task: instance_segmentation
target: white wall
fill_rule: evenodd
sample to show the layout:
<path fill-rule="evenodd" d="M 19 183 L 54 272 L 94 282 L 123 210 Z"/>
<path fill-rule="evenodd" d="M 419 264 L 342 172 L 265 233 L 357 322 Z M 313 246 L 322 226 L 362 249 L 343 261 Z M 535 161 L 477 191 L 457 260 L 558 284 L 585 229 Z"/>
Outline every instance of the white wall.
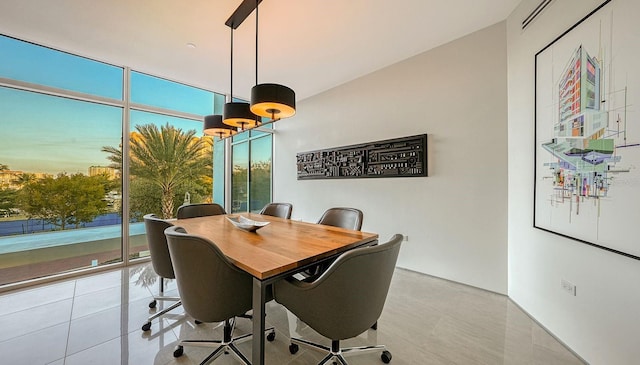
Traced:
<path fill-rule="evenodd" d="M 600 4 L 602 0 L 564 0 L 554 2 L 523 32 L 519 24 L 538 4 L 540 0 L 524 0 L 507 20 L 508 56 L 508 126 L 509 210 L 508 239 L 509 243 L 509 296 L 570 347 L 591 364 L 636 364 L 640 362 L 640 349 L 638 338 L 640 327 L 640 262 L 533 228 L 533 207 L 534 155 L 534 59 L 537 52 Z M 577 296 L 571 296 L 560 289 L 560 279 L 565 279 L 577 285 Z M 640 4 L 635 0 L 613 0 L 633 3 L 636 9 L 633 13 L 640 14 Z"/>
<path fill-rule="evenodd" d="M 293 218 L 315 222 L 326 208 L 337 206 L 356 207 L 364 211 L 363 231 L 378 232 L 383 243 L 395 233 L 407 234 L 410 240 L 402 246 L 399 266 L 501 293 L 507 293 L 507 195 L 506 44 L 505 21 L 493 26 L 300 102 L 296 117 L 277 122 L 277 140 L 274 161 L 274 200 L 290 202 L 294 205 Z M 297 181 L 296 176 L 296 153 L 313 150 L 406 136 L 428 133 L 429 178 L 392 178 Z M 337 58 L 336 67 L 341 67 Z"/>

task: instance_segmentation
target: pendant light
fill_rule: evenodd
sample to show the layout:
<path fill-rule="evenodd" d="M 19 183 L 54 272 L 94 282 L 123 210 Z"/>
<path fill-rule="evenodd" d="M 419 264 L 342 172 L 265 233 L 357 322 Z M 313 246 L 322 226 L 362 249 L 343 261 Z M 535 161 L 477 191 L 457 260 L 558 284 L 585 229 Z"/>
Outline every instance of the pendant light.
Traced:
<path fill-rule="evenodd" d="M 206 135 L 215 136 L 221 139 L 229 137 L 234 135 L 237 133 L 237 129 L 228 125 L 223 123 L 222 119 L 223 119 L 222 115 L 209 115 L 204 117 L 204 132 Z"/>
<path fill-rule="evenodd" d="M 294 115 L 296 111 L 295 106 L 295 92 L 290 88 L 283 85 L 272 83 L 268 83 L 258 84 L 258 9 L 259 1 L 256 0 L 255 10 L 256 14 L 256 84 L 251 91 L 251 102 L 250 111 L 257 116 L 270 118 L 274 121 L 284 118 L 290 117 Z"/>
<path fill-rule="evenodd" d="M 233 127 L 237 127 L 244 131 L 245 129 L 252 128 L 259 125 L 256 115 L 251 112 L 249 104 L 244 102 L 229 102 L 224 105 L 223 112 L 224 120 L 223 118 L 223 123 Z"/>
<path fill-rule="evenodd" d="M 250 106 L 248 103 L 240 102 L 233 102 L 233 32 L 234 28 L 231 27 L 231 88 L 230 92 L 231 96 L 231 101 L 225 104 L 223 108 L 223 123 L 233 127 L 237 127 L 244 131 L 247 128 L 253 128 L 259 124 L 258 119 L 250 110 Z"/>

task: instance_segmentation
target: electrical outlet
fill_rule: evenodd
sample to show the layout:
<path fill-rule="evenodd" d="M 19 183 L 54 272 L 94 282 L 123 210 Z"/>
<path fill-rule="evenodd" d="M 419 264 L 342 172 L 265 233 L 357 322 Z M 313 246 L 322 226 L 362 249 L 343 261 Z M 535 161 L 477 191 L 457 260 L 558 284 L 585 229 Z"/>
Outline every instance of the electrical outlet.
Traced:
<path fill-rule="evenodd" d="M 406 235 L 404 235 L 403 238 L 404 241 L 409 241 L 408 236 Z"/>
<path fill-rule="evenodd" d="M 574 296 L 576 296 L 576 286 L 572 283 L 564 279 L 561 279 L 561 288 L 568 293 Z"/>

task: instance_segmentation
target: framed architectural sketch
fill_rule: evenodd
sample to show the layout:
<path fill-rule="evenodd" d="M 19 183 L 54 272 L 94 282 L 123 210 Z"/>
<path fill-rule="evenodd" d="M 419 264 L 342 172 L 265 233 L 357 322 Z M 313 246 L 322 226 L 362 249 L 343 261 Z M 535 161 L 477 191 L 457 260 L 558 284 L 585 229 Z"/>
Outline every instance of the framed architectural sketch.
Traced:
<path fill-rule="evenodd" d="M 534 227 L 640 260 L 640 114 L 640 29 L 636 18 L 640 11 L 640 2 L 636 0 L 608 0 L 536 54 L 535 59 L 535 158 Z"/>

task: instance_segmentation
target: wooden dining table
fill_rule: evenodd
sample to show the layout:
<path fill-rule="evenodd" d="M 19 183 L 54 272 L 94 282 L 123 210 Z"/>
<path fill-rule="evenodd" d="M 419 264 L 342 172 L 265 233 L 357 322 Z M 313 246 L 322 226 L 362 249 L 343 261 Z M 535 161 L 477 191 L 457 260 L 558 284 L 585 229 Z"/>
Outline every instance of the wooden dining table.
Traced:
<path fill-rule="evenodd" d="M 235 214 L 210 216 L 175 220 L 172 224 L 182 227 L 190 234 L 201 236 L 214 242 L 233 264 L 253 276 L 253 332 L 252 365 L 265 365 L 264 353 L 265 339 L 265 303 L 268 286 L 276 281 L 294 274 L 325 260 L 335 257 L 348 250 L 377 242 L 377 234 L 257 214 L 242 212 L 242 216 L 255 221 L 269 222 L 269 224 L 253 232 L 246 231 L 233 225 L 227 217 L 238 216 Z"/>

